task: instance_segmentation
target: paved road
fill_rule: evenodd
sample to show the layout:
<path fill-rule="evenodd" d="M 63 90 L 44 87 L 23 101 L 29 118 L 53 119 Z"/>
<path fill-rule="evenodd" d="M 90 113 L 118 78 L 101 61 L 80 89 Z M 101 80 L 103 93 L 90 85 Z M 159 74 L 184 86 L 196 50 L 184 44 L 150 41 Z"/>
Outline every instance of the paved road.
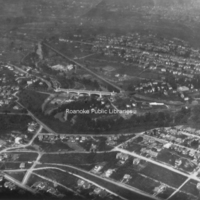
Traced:
<path fill-rule="evenodd" d="M 79 137 L 77 136 L 92 137 L 90 136 L 95 137 L 104 137 L 115 136 L 117 135 L 113 133 L 114 134 L 97 134 L 99 135 L 95 134 L 86 134 L 88 135 L 84 134 L 73 134 L 73 136 Z M 133 136 L 138 133 L 122 133 L 121 135 L 126 136 L 133 135 Z M 57 133 L 57 135 L 59 135 L 72 136 L 72 134 L 66 133 Z M 41 134 L 50 135 L 54 135 L 56 134 L 48 133 L 42 133 Z M 120 135 L 121 134 L 117 134 L 119 137 Z"/>
<path fill-rule="evenodd" d="M 93 53 L 91 54 L 77 58 L 76 60 L 78 60 L 86 58 L 96 54 L 98 53 Z"/>
<path fill-rule="evenodd" d="M 29 115 L 25 113 L 8 113 L 0 112 L 0 115 Z"/>
<path fill-rule="evenodd" d="M 198 170 L 196 171 L 188 177 L 188 179 L 183 182 L 179 187 L 180 188 L 178 188 L 165 200 L 168 200 L 172 197 L 184 187 L 191 179 L 196 178 L 199 173 Z"/>
<path fill-rule="evenodd" d="M 42 126 L 44 126 L 42 127 L 51 133 L 56 134 L 58 134 L 50 128 L 37 118 L 32 112 L 27 109 L 27 110 L 31 117 L 32 116 L 37 122 L 38 123 Z"/>
<path fill-rule="evenodd" d="M 177 170 L 172 167 L 166 165 L 155 161 L 151 159 L 145 157 L 137 154 L 133 152 L 130 152 L 126 150 L 116 147 L 117 148 L 115 148 L 111 151 L 115 151 L 130 155 L 141 159 L 154 164 L 161 167 L 169 170 L 181 175 L 185 177 L 190 178 L 197 181 L 200 181 L 200 179 L 197 177 L 189 175 Z"/>
<path fill-rule="evenodd" d="M 42 127 L 51 133 L 56 134 L 58 134 L 50 128 L 37 118 L 31 111 L 26 108 L 17 100 L 16 102 L 22 107 L 26 109 L 27 110 L 29 115 L 34 118 L 37 122 L 39 124 L 42 126 L 44 126 Z"/>
<path fill-rule="evenodd" d="M 21 188 L 22 188 L 32 193 L 37 193 L 35 191 L 28 187 L 29 186 L 24 185 L 15 179 L 10 176 L 6 174 L 4 174 L 4 178 L 12 182 Z"/>
<path fill-rule="evenodd" d="M 83 198 L 85 197 L 79 194 L 75 191 L 70 188 L 69 188 L 62 184 L 55 181 L 44 176 L 40 175 L 36 173 L 32 173 L 35 175 L 47 181 L 51 182 L 55 184 L 55 183 L 60 186 L 66 189 L 67 190 L 72 192 L 73 193 L 77 194 L 77 195 L 82 197 Z M 66 172 L 65 170 L 64 172 Z"/>
<path fill-rule="evenodd" d="M 20 68 L 19 67 L 12 64 L 7 64 L 10 66 L 15 68 L 23 73 L 28 74 L 26 75 L 34 76 L 46 83 L 48 87 L 48 91 L 49 90 L 53 87 L 51 87 L 51 83 L 43 78 L 38 76 L 34 74 L 30 74 L 26 71 Z"/>
<path fill-rule="evenodd" d="M 182 145 L 177 143 L 173 143 L 173 146 L 176 146 L 181 148 L 186 149 L 189 151 L 193 151 L 199 153 L 200 151 L 197 149 L 195 149 L 188 147 Z M 157 138 L 153 136 L 147 135 L 143 135 L 146 136 L 151 139 L 151 138 L 162 143 L 169 143 L 171 142 L 160 138 Z M 190 160 L 189 158 L 188 160 Z"/>
<path fill-rule="evenodd" d="M 48 169 L 55 169 L 63 172 L 67 172 L 65 170 L 55 167 L 42 167 L 38 168 L 35 168 L 31 171 L 36 171 Z M 26 169 L 9 169 L 5 170 L 1 170 L 4 172 L 24 172 L 28 170 Z"/>
<path fill-rule="evenodd" d="M 166 200 L 168 200 L 172 197 L 183 188 L 184 185 L 188 183 L 189 180 L 195 180 L 199 182 L 200 180 L 197 176 L 199 174 L 199 170 L 195 171 L 194 173 L 189 175 L 179 171 L 175 169 L 174 168 L 163 164 L 155 161 L 151 159 L 144 157 L 133 152 L 129 152 L 123 149 L 118 148 L 120 147 L 116 147 L 112 150 L 115 151 L 119 151 L 126 154 L 134 156 L 147 161 L 154 164 L 162 167 L 174 172 L 178 174 L 180 174 L 188 178 L 179 186 L 180 187 L 176 189 Z"/>
<path fill-rule="evenodd" d="M 28 144 L 28 146 L 31 145 L 36 138 L 41 132 L 41 131 L 43 128 L 43 126 L 41 124 L 39 128 L 33 137 Z"/>
<path fill-rule="evenodd" d="M 141 199 L 141 195 L 147 199 L 155 199 L 159 200 L 161 199 L 157 197 L 153 197 L 153 196 L 146 193 L 128 185 L 123 184 L 119 182 L 111 180 L 112 179 L 106 179 L 94 174 L 76 167 L 69 165 L 60 164 L 54 163 L 42 163 L 44 164 L 64 167 L 69 171 L 75 174 L 77 174 L 87 179 L 96 183 L 97 183 L 103 187 L 107 186 L 106 188 L 115 193 L 117 192 L 118 195 L 123 197 L 127 199 L 130 199 L 130 196 L 134 196 L 134 195 L 138 194 L 140 198 L 137 199 Z"/>
<path fill-rule="evenodd" d="M 8 150 L 5 152 L 14 153 L 18 153 L 16 152 L 23 153 L 35 153 L 39 154 L 38 151 L 31 150 L 23 149 L 25 147 L 20 147 L 22 146 L 18 147 L 14 148 L 16 147 L 12 147 L 17 150 Z"/>
<path fill-rule="evenodd" d="M 76 150 L 72 151 L 60 152 L 44 152 L 43 155 L 48 154 L 81 154 L 79 153 L 84 154 L 91 154 L 91 152 L 89 151 L 74 151 Z M 100 154 L 112 152 L 113 151 L 96 151 L 95 154 Z"/>
<path fill-rule="evenodd" d="M 29 115 L 36 120 L 38 124 L 40 124 L 44 128 L 51 133 L 56 134 L 58 134 L 50 128 L 41 121 L 29 110 L 22 105 L 19 101 L 20 100 L 18 96 L 17 95 L 18 92 L 14 93 L 13 96 L 17 98 L 16 103 L 22 107 L 23 108 L 27 110 L 28 114 Z"/>
<path fill-rule="evenodd" d="M 115 146 L 113 150 L 116 148 L 119 148 L 120 146 L 133 140 L 144 134 L 144 132 L 140 132 L 142 133 L 138 133 L 138 134 L 133 136 L 133 137 L 128 140 L 126 140 L 126 141 L 121 143 L 116 146 Z"/>
<path fill-rule="evenodd" d="M 74 173 L 69 172 L 69 174 L 71 174 L 76 177 L 86 181 L 104 190 L 111 194 L 120 198 L 124 200 L 128 200 L 128 199 L 121 196 L 116 193 L 115 193 L 111 191 L 106 188 L 99 185 L 95 182 L 92 181 L 88 179 L 83 177 L 84 176 L 80 176 Z"/>
<path fill-rule="evenodd" d="M 43 127 L 41 125 L 33 137 L 29 142 L 30 143 L 26 144 L 19 145 L 15 147 L 9 147 L 4 149 L 0 151 L 0 154 L 8 151 L 11 152 L 9 150 L 17 149 L 22 148 L 24 148 L 30 146 L 38 135 L 39 135 Z"/>
<path fill-rule="evenodd" d="M 178 188 L 165 200 L 168 200 L 178 192 L 180 191 L 183 186 L 187 183 L 189 183 L 187 182 L 191 179 L 189 178 L 187 179 L 186 180 L 179 188 Z"/>
<path fill-rule="evenodd" d="M 199 139 L 200 139 L 200 136 L 198 135 L 193 134 L 183 131 L 181 131 L 181 134 L 191 137 L 195 138 L 195 137 Z"/>
<path fill-rule="evenodd" d="M 35 167 L 38 163 L 41 157 L 42 157 L 42 153 L 39 153 L 38 157 L 37 158 L 34 162 L 30 169 L 28 169 L 24 177 L 23 176 L 22 184 L 25 185 L 29 179 Z"/>
<path fill-rule="evenodd" d="M 43 46 L 44 44 L 45 46 L 53 51 L 59 55 L 73 63 L 78 66 L 82 68 L 99 79 L 103 81 L 114 88 L 119 92 L 122 92 L 123 90 L 121 88 L 110 82 L 106 79 L 98 75 L 91 70 L 87 68 L 81 64 L 74 60 L 68 57 L 57 50 L 48 44 L 43 42 Z"/>

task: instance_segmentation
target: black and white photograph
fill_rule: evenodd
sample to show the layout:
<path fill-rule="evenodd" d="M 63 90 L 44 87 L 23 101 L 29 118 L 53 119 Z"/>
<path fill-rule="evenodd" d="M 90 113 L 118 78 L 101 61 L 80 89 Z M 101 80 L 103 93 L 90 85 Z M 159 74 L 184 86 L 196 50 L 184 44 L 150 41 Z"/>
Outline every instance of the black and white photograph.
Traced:
<path fill-rule="evenodd" d="M 0 200 L 200 200 L 200 0 L 0 0 Z"/>

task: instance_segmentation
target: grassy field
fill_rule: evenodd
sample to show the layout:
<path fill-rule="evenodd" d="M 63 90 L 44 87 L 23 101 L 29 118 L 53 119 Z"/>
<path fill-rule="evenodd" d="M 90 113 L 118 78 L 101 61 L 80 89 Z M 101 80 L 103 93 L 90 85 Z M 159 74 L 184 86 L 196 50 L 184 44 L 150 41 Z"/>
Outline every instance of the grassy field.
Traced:
<path fill-rule="evenodd" d="M 5 115 L 0 115 L 0 135 L 6 134 L 11 131 L 18 131 L 23 132 L 27 131 L 27 126 L 29 122 L 33 121 L 31 117 L 30 116 L 22 115 L 9 115 L 3 114 Z"/>
<path fill-rule="evenodd" d="M 159 160 L 162 162 L 166 163 L 167 164 L 171 164 L 169 165 L 175 166 L 175 162 L 177 159 L 181 159 L 182 160 L 182 164 L 179 167 L 179 168 L 187 173 L 191 172 L 198 166 L 194 164 L 191 168 L 191 166 L 189 167 L 185 167 L 185 163 L 187 162 L 188 164 L 188 160 L 181 155 L 182 156 L 177 155 L 175 151 L 174 153 L 167 150 L 162 150 L 164 151 L 159 152 L 159 154 L 157 158 Z"/>
<path fill-rule="evenodd" d="M 194 180 L 191 180 L 185 184 L 181 190 L 181 191 L 192 194 L 195 196 L 198 196 L 199 194 L 199 190 L 198 192 L 197 186 L 198 182 Z"/>
<path fill-rule="evenodd" d="M 20 163 L 21 162 L 14 162 L 16 163 L 10 162 L 3 162 L 5 163 L 0 163 L 0 170 L 7 170 L 11 169 L 11 170 L 15 169 L 19 169 Z"/>
<path fill-rule="evenodd" d="M 103 187 L 105 187 L 106 184 L 106 189 L 110 190 L 111 191 L 128 199 L 131 197 L 134 199 L 141 200 L 150 200 L 150 198 L 141 196 L 142 195 L 136 194 L 136 193 L 124 188 L 118 186 L 101 179 L 97 177 L 95 177 L 89 174 L 87 174 L 78 170 L 73 169 L 70 167 L 62 167 L 62 169 L 66 170 L 73 173 L 83 177 L 98 184 Z M 62 180 L 65 181 L 63 176 L 61 176 Z M 61 180 L 57 178 L 58 183 Z M 47 174 L 48 176 L 48 173 Z"/>
<path fill-rule="evenodd" d="M 116 152 L 113 152 L 109 153 L 81 153 L 63 154 L 47 154 L 43 155 L 40 161 L 43 163 L 53 163 L 68 164 L 72 164 L 70 165 L 77 164 L 92 164 L 99 163 L 107 161 L 114 160 L 116 156 Z"/>
<path fill-rule="evenodd" d="M 36 160 L 36 159 L 38 155 L 37 153 L 33 153 L 29 152 L 31 153 L 23 152 L 19 152 L 13 153 L 14 152 L 10 153 L 7 153 L 8 156 L 11 157 L 11 161 L 12 160 L 12 156 L 15 154 L 19 156 L 18 157 L 15 161 L 20 162 L 25 162 L 32 161 Z"/>
<path fill-rule="evenodd" d="M 148 177 L 145 177 L 137 171 L 135 170 L 133 165 L 132 164 L 132 160 L 129 160 L 129 162 L 122 166 L 118 168 L 116 172 L 111 175 L 111 178 L 115 180 L 120 182 L 123 178 L 124 175 L 127 174 L 131 175 L 132 178 L 131 178 L 127 184 L 138 189 L 146 192 L 150 194 L 151 194 L 155 193 L 153 192 L 154 188 L 160 185 L 160 183 L 159 182 Z M 116 168 L 118 166 L 113 166 L 113 168 Z"/>
<path fill-rule="evenodd" d="M 41 170 L 36 172 L 36 174 L 43 175 L 41 176 L 48 177 L 50 179 L 54 181 L 54 180 L 61 184 L 65 185 L 67 187 L 71 188 L 75 188 L 77 185 L 77 180 L 79 180 L 75 177 L 67 173 L 57 170 L 51 169 L 47 169 L 49 170 Z"/>
<path fill-rule="evenodd" d="M 172 197 L 171 196 L 170 200 L 193 200 L 198 199 L 193 196 L 192 195 L 181 192 L 179 192 L 177 193 Z"/>
<path fill-rule="evenodd" d="M 155 193 L 153 192 L 154 188 L 158 186 L 162 183 L 166 184 L 172 187 L 178 188 L 186 179 L 185 177 L 163 168 L 150 163 L 146 163 L 139 171 L 132 165 L 133 158 L 131 157 L 125 165 L 119 166 L 118 161 L 115 157 L 116 157 L 116 153 L 112 153 L 102 154 L 89 154 L 57 155 L 45 155 L 41 158 L 41 162 L 48 164 L 52 163 L 52 159 L 56 163 L 71 165 L 82 168 L 89 171 L 96 165 L 99 163 L 105 162 L 106 164 L 101 171 L 102 173 L 109 169 L 117 169 L 110 177 L 116 181 L 121 181 L 124 175 L 124 174 L 128 174 L 132 176 L 132 179 L 127 183 L 130 185 L 151 194 Z M 168 188 L 161 196 L 168 196 L 172 194 L 173 190 L 172 188 Z M 112 162 L 109 161 L 112 160 Z M 88 166 L 83 166 L 86 165 Z"/>
<path fill-rule="evenodd" d="M 187 178 L 174 172 L 170 171 L 166 169 L 155 165 L 150 163 L 148 163 L 148 165 L 141 171 L 139 172 L 154 179 L 158 181 L 160 181 L 172 187 L 178 188 L 186 179 Z"/>
<path fill-rule="evenodd" d="M 17 180 L 20 182 L 22 181 L 25 174 L 25 172 L 9 172 L 11 173 L 7 172 L 8 175 Z"/>
<path fill-rule="evenodd" d="M 35 145 L 37 145 L 46 152 L 56 152 L 60 150 L 61 151 L 72 151 L 72 150 L 68 145 L 63 143 L 59 141 L 55 141 L 55 143 L 51 144 L 53 143 L 42 142 L 38 140 L 38 137 L 34 142 Z"/>

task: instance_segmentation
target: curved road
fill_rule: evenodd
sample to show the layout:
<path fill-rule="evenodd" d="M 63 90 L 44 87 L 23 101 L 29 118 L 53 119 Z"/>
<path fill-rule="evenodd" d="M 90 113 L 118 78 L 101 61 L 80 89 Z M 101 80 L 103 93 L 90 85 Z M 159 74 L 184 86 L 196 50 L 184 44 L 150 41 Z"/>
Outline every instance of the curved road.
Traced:
<path fill-rule="evenodd" d="M 144 200 L 148 200 L 153 199 L 160 200 L 160 198 L 152 196 L 136 188 L 121 183 L 110 179 L 103 178 L 99 176 L 81 169 L 70 165 L 61 164 L 53 163 L 41 163 L 44 164 L 55 166 L 59 167 L 57 166 L 63 167 L 73 174 L 77 174 L 80 176 L 84 177 L 84 178 L 96 183 L 104 188 L 106 184 L 106 188 L 114 193 L 117 193 L 119 197 L 122 197 L 126 199 L 130 199 L 131 196 L 136 196 L 137 194 L 138 199 L 141 199 L 143 197 Z"/>

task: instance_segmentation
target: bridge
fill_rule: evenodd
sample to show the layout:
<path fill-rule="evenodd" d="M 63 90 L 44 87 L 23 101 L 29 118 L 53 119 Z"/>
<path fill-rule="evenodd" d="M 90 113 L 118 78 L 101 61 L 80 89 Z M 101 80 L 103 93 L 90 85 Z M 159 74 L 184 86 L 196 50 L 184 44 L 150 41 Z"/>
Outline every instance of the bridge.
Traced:
<path fill-rule="evenodd" d="M 79 95 L 82 94 L 86 94 L 90 96 L 93 95 L 99 95 L 100 97 L 105 96 L 113 96 L 117 93 L 113 92 L 99 91 L 82 90 L 70 89 L 65 89 L 59 88 L 54 91 L 58 92 L 73 93 L 75 93 Z"/>

